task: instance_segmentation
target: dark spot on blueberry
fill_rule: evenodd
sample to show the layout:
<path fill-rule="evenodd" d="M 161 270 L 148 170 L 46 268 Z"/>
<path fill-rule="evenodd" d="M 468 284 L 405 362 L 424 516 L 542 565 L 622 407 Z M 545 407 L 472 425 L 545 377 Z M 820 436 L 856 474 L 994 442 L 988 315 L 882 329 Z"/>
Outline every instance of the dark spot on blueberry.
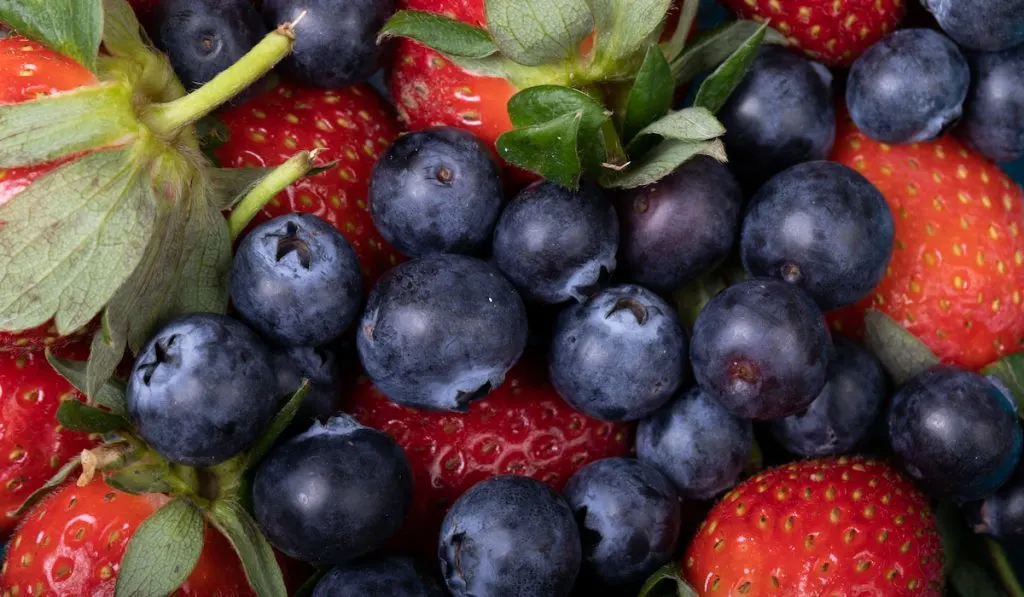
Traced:
<path fill-rule="evenodd" d="M 609 312 L 607 313 L 606 318 L 610 317 L 617 312 L 624 310 L 628 310 L 632 312 L 637 321 L 640 325 L 644 325 L 647 321 L 648 315 L 647 309 L 638 301 L 632 298 L 623 298 L 618 300 Z"/>
<path fill-rule="evenodd" d="M 489 381 L 483 384 L 483 385 L 476 389 L 471 391 L 459 391 L 456 396 L 455 400 L 460 408 L 466 408 L 470 402 L 480 399 L 484 397 L 492 391 L 492 385 Z"/>
<path fill-rule="evenodd" d="M 435 173 L 436 180 L 442 184 L 446 185 L 450 185 L 453 181 L 455 176 L 452 170 L 445 166 L 440 166 Z"/>
<path fill-rule="evenodd" d="M 301 266 L 306 269 L 310 269 L 312 254 L 306 241 L 298 237 L 299 228 L 294 222 L 288 222 L 284 236 L 279 238 L 277 245 L 276 260 L 280 261 L 293 252 L 297 255 Z"/>
<path fill-rule="evenodd" d="M 633 203 L 633 212 L 639 214 L 644 213 L 648 210 L 649 206 L 649 200 L 645 197 L 637 197 Z"/>
<path fill-rule="evenodd" d="M 797 284 L 802 281 L 803 275 L 798 265 L 791 263 L 786 263 L 781 268 L 781 276 L 783 280 L 790 283 Z"/>

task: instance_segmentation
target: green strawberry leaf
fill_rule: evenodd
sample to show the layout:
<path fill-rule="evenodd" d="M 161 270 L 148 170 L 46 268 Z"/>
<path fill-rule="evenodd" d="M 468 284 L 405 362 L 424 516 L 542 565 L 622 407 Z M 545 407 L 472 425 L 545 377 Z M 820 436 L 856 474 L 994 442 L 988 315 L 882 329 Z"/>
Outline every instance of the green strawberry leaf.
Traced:
<path fill-rule="evenodd" d="M 308 394 L 310 386 L 308 380 L 303 380 L 303 382 L 275 417 L 267 429 L 248 452 L 246 470 L 251 470 L 263 460 L 284 432 L 290 426 Z"/>
<path fill-rule="evenodd" d="M 126 414 L 126 384 L 121 380 L 111 376 L 89 400 L 94 405 L 104 407 L 114 414 L 121 415 Z M 45 356 L 52 368 L 82 393 L 88 396 L 87 371 L 87 363 L 65 359 L 55 356 L 48 349 Z"/>
<path fill-rule="evenodd" d="M 115 597 L 151 597 L 171 594 L 183 584 L 197 564 L 203 549 L 205 537 L 205 524 L 202 511 L 188 499 L 180 498 L 168 503 L 151 515 L 139 526 L 130 540 L 121 563 L 116 583 Z"/>
<path fill-rule="evenodd" d="M 103 434 L 130 429 L 131 425 L 125 417 L 81 402 L 77 400 L 72 399 L 63 401 L 58 408 L 56 417 L 59 423 L 64 427 L 72 431 Z"/>
<path fill-rule="evenodd" d="M 724 135 L 725 128 L 708 109 L 701 107 L 692 107 L 672 112 L 639 131 L 630 145 L 631 150 L 637 141 L 648 136 L 659 136 L 666 139 L 688 142 L 709 141 Z"/>
<path fill-rule="evenodd" d="M 676 58 L 670 62 L 677 86 L 688 82 L 701 73 L 714 69 L 726 60 L 763 27 L 762 23 L 746 20 L 735 20 L 700 35 Z M 768 28 L 764 39 L 765 43 L 788 45 L 786 38 L 776 30 Z"/>
<path fill-rule="evenodd" d="M 544 124 L 562 116 L 573 114 L 581 114 L 577 145 L 583 170 L 590 172 L 597 172 L 608 154 L 621 153 L 617 135 L 612 127 L 605 127 L 610 121 L 610 115 L 602 104 L 583 92 L 565 87 L 549 85 L 528 88 L 518 93 L 509 100 L 507 108 L 513 127 L 524 128 Z"/>
<path fill-rule="evenodd" d="M 142 29 L 133 9 L 127 0 L 103 0 L 104 24 L 102 37 L 103 47 L 109 55 L 133 59 L 143 64 L 152 57 L 144 40 Z"/>
<path fill-rule="evenodd" d="M 15 31 L 75 60 L 91 70 L 95 70 L 103 29 L 103 17 L 102 0 L 0 0 L 0 20 Z"/>
<path fill-rule="evenodd" d="M 249 513 L 237 503 L 226 501 L 220 501 L 215 503 L 209 513 L 212 522 L 227 538 L 239 556 L 249 581 L 256 594 L 262 597 L 289 597 L 280 568 L 277 562 L 272 548 Z"/>
<path fill-rule="evenodd" d="M 746 279 L 747 275 L 741 264 L 729 263 L 688 284 L 674 294 L 675 303 L 684 327 L 688 333 L 692 333 L 693 327 L 699 313 L 714 296 L 731 285 Z"/>
<path fill-rule="evenodd" d="M 7 516 L 16 518 L 22 516 L 27 512 L 35 505 L 57 488 L 61 486 L 65 481 L 81 464 L 81 458 L 79 454 L 70 459 L 58 470 L 56 474 L 49 479 L 41 486 L 26 498 L 24 502 L 16 509 L 7 513 Z"/>
<path fill-rule="evenodd" d="M 218 164 L 216 150 L 230 140 L 230 133 L 227 127 L 217 115 L 208 115 L 195 123 L 194 127 L 196 136 L 199 139 L 200 147 L 206 157 L 214 164 Z"/>
<path fill-rule="evenodd" d="M 925 345 L 893 319 L 878 311 L 870 309 L 865 313 L 865 343 L 879 359 L 898 387 L 916 375 L 940 362 L 937 356 Z"/>
<path fill-rule="evenodd" d="M 1014 400 L 1018 404 L 1018 413 L 1024 413 L 1024 352 L 1010 355 L 988 366 L 982 370 L 983 374 L 993 376 L 1003 383 L 1010 391 Z"/>
<path fill-rule="evenodd" d="M 536 66 L 577 60 L 579 44 L 594 30 L 594 19 L 585 0 L 486 0 L 486 14 L 488 29 L 494 42 L 503 55 L 522 65 Z"/>
<path fill-rule="evenodd" d="M 674 564 L 666 564 L 647 579 L 636 597 L 698 597 L 697 593 L 682 577 L 678 566 Z"/>
<path fill-rule="evenodd" d="M 426 12 L 410 10 L 402 10 L 392 16 L 380 31 L 378 40 L 382 40 L 394 37 L 406 37 L 420 42 L 429 47 L 445 54 L 470 58 L 483 58 L 494 54 L 499 50 L 487 31 L 445 16 Z"/>
<path fill-rule="evenodd" d="M 725 147 L 720 139 L 705 141 L 692 141 L 664 140 L 638 160 L 634 161 L 630 168 L 622 172 L 606 173 L 602 180 L 603 186 L 610 188 L 635 188 L 650 185 L 674 172 L 677 168 L 697 155 L 706 155 L 722 162 L 726 161 Z"/>
<path fill-rule="evenodd" d="M 175 489 L 167 480 L 170 473 L 168 462 L 151 451 L 147 451 L 145 455 L 132 461 L 125 466 L 118 467 L 114 472 L 104 476 L 104 481 L 109 485 L 124 492 L 136 495 L 141 495 L 151 493 L 170 493 Z"/>
<path fill-rule="evenodd" d="M 622 138 L 629 141 L 641 130 L 662 117 L 671 109 L 675 86 L 669 65 L 661 49 L 656 46 L 650 46 L 627 97 L 622 129 Z"/>
<path fill-rule="evenodd" d="M 631 74 L 633 65 L 629 59 L 633 58 L 660 35 L 667 14 L 672 4 L 672 0 L 586 0 L 594 20 L 596 34 L 594 64 L 598 71 L 607 74 Z"/>
<path fill-rule="evenodd" d="M 694 106 L 706 108 L 713 113 L 718 112 L 745 76 L 755 58 L 766 35 L 768 25 L 764 24 L 709 75 L 703 82 L 698 90 L 694 102 Z"/>
<path fill-rule="evenodd" d="M 582 169 L 578 146 L 580 129 L 583 118 L 582 111 L 572 114 L 566 114 L 542 124 L 512 130 L 500 136 L 497 142 L 497 148 L 502 158 L 506 161 L 538 174 L 552 181 L 572 189 L 578 188 Z"/>
<path fill-rule="evenodd" d="M 127 342 L 125 332 L 119 328 L 115 329 L 111 323 L 109 307 L 102 315 L 100 328 L 94 335 L 91 343 L 89 359 L 86 366 L 86 395 L 94 402 L 98 400 L 98 396 L 108 380 L 112 378 L 118 366 L 124 357 Z"/>
<path fill-rule="evenodd" d="M 669 40 L 662 44 L 663 53 L 671 62 L 681 55 L 684 50 L 690 34 L 693 24 L 697 17 L 701 4 L 701 0 L 683 0 L 680 10 L 680 14 L 679 23 L 675 31 Z"/>
<path fill-rule="evenodd" d="M 232 255 L 231 238 L 226 221 L 218 209 L 206 203 L 205 197 L 191 204 L 182 239 L 184 250 L 180 256 L 175 278 L 176 286 L 166 309 L 154 318 L 154 323 L 147 328 L 133 329 L 133 334 L 129 339 L 129 345 L 137 350 L 152 334 L 153 328 L 180 314 L 195 312 L 226 312 L 229 300 L 229 281 Z"/>
<path fill-rule="evenodd" d="M 209 180 L 211 208 L 219 211 L 231 208 L 244 198 L 249 191 L 273 170 L 266 168 L 211 168 L 206 170 Z"/>

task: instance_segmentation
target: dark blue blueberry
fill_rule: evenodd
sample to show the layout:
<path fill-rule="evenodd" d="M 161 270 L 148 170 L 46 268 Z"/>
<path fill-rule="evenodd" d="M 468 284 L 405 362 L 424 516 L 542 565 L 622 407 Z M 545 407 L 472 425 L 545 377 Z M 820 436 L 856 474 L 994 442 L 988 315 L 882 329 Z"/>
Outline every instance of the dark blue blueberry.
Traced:
<path fill-rule="evenodd" d="M 370 553 L 381 547 L 399 530 L 411 505 L 413 488 L 411 470 L 403 450 L 385 433 L 359 425 L 352 417 L 340 415 L 323 424 L 316 421 L 310 429 L 275 448 L 258 467 L 253 484 L 253 510 L 260 527 L 273 546 L 290 557 L 318 565 L 338 565 Z"/>
<path fill-rule="evenodd" d="M 743 221 L 741 240 L 741 253 L 745 269 L 751 276 L 778 278 L 797 285 L 809 294 L 824 311 L 854 304 L 874 289 L 884 276 L 892 253 L 895 235 L 893 216 L 884 197 L 875 186 L 855 170 L 836 162 L 816 161 L 797 165 L 775 176 L 754 195 Z"/>
<path fill-rule="evenodd" d="M 973 527 L 976 532 L 1003 539 L 1024 538 L 1024 468 L 1019 468 L 1014 476 L 1001 488 L 992 495 L 982 501 L 971 504 L 965 508 L 968 521 Z"/>
<path fill-rule="evenodd" d="M 725 141 L 731 166 L 747 193 L 752 193 L 773 175 L 800 162 L 825 159 L 831 150 L 836 136 L 836 124 L 832 93 L 832 76 L 824 66 L 806 59 L 792 51 L 777 45 L 764 45 L 741 83 L 732 94 L 717 116 L 726 128 Z"/>
<path fill-rule="evenodd" d="M 1014 408 L 1007 397 L 985 378 L 974 373 L 946 366 L 937 366 L 923 372 L 906 383 L 894 396 L 888 415 L 889 434 L 894 452 L 908 474 L 934 497 L 965 502 L 983 499 L 991 495 L 1010 478 L 1021 457 L 1022 435 Z"/>
<path fill-rule="evenodd" d="M 318 217 L 306 214 L 288 214 L 273 219 L 254 228 L 243 240 L 236 251 L 231 278 L 231 299 L 240 316 L 264 336 L 280 344 L 291 346 L 315 346 L 325 344 L 341 335 L 357 317 L 362 298 L 362 275 L 357 255 L 346 239 L 332 226 Z"/>
<path fill-rule="evenodd" d="M 967 59 L 971 66 L 972 84 L 965 106 L 964 115 L 956 133 L 970 145 L 989 158 L 998 162 L 1010 162 L 1024 157 L 1024 45 L 1014 49 L 994 53 L 968 52 Z"/>
<path fill-rule="evenodd" d="M 225 461 L 250 447 L 264 430 L 276 412 L 279 395 L 270 352 L 257 335 L 242 323 L 220 314 L 195 313 L 172 320 L 147 343 L 137 357 L 129 379 L 126 396 L 128 412 L 138 434 L 165 458 L 176 463 L 197 466 L 209 466 Z"/>
<path fill-rule="evenodd" d="M 439 540 L 439 557 L 447 585 L 454 597 L 566 597 L 572 589 L 581 565 L 581 541 L 572 511 L 562 497 L 545 484 L 527 477 L 501 476 L 480 482 L 459 498 L 445 516 Z"/>
<path fill-rule="evenodd" d="M 335 353 L 328 348 L 292 347 L 275 349 L 273 359 L 278 381 L 278 394 L 289 397 L 300 387 L 303 379 L 309 380 L 309 389 L 302 405 L 295 418 L 295 423 L 305 430 L 313 419 L 324 420 L 339 412 L 341 395 L 341 369 Z"/>
<path fill-rule="evenodd" d="M 582 537 L 584 567 L 603 582 L 614 585 L 642 582 L 657 569 L 672 559 L 680 531 L 682 517 L 679 496 L 671 481 L 655 468 L 629 458 L 607 458 L 587 465 L 570 478 L 562 493 L 575 514 Z"/>
<path fill-rule="evenodd" d="M 575 192 L 550 182 L 538 182 L 526 188 L 505 208 L 498 221 L 493 242 L 493 258 L 496 265 L 528 299 L 548 303 L 559 303 L 573 299 L 581 301 L 599 287 L 615 269 L 619 237 L 618 221 L 613 207 L 598 188 L 589 186 Z"/>
<path fill-rule="evenodd" d="M 797 414 L 807 409 L 824 387 L 831 344 L 830 336 L 821 311 L 805 293 L 793 285 L 773 279 L 751 279 L 736 283 L 714 297 L 697 316 L 691 341 L 691 362 L 698 385 L 706 393 L 720 401 L 734 415 L 747 419 L 774 420 Z"/>
<path fill-rule="evenodd" d="M 682 496 L 687 499 L 708 500 L 733 486 L 740 477 L 753 449 L 753 430 L 751 422 L 734 417 L 716 400 L 698 388 L 691 388 L 650 417 L 640 422 L 637 429 L 636 446 L 637 457 L 643 462 L 652 465 L 671 479 Z"/>
<path fill-rule="evenodd" d="M 441 590 L 435 581 L 423 573 L 412 559 L 404 556 L 385 555 L 368 557 L 334 568 L 321 579 L 312 593 L 312 597 L 443 597 Z"/>
<path fill-rule="evenodd" d="M 933 14 L 941 28 L 959 44 L 967 48 L 986 51 L 998 51 L 1010 48 L 1024 43 L 1024 21 L 1021 16 L 1024 12 L 1024 0 L 922 0 L 923 5 Z"/>
<path fill-rule="evenodd" d="M 232 65 L 253 48 L 268 32 L 251 0 L 162 0 L 158 5 L 154 41 L 158 48 L 166 53 L 176 74 L 183 85 L 190 91 L 201 86 Z"/>
<path fill-rule="evenodd" d="M 727 257 L 737 239 L 743 199 L 743 193 L 729 169 L 717 160 L 704 156 L 698 156 L 677 169 L 674 173 L 652 185 L 626 191 L 619 196 L 617 204 L 622 236 L 620 250 L 621 265 L 627 269 L 630 279 L 643 286 L 657 290 L 675 290 L 715 268 Z"/>
<path fill-rule="evenodd" d="M 305 13 L 295 29 L 296 41 L 293 52 L 277 67 L 283 74 L 302 84 L 331 89 L 367 80 L 379 69 L 382 51 L 376 40 L 379 30 L 396 9 L 396 0 L 263 0 L 263 17 L 267 26 L 275 28 L 281 24 L 293 22 Z"/>
<path fill-rule="evenodd" d="M 632 421 L 648 416 L 672 398 L 685 380 L 688 369 L 688 341 L 675 309 L 655 294 L 639 286 L 628 285 L 608 288 L 594 295 L 584 303 L 571 306 L 557 320 L 549 356 L 549 367 L 552 383 L 561 396 L 575 408 L 587 415 L 609 421 Z"/>
<path fill-rule="evenodd" d="M 492 233 L 501 210 L 504 190 L 498 167 L 486 146 L 470 132 L 450 127 L 440 127 L 408 134 L 399 138 L 376 164 L 370 185 L 370 206 L 375 225 L 385 239 L 407 256 L 417 257 L 436 252 L 459 253 L 473 255 L 485 254 L 490 248 Z"/>
<path fill-rule="evenodd" d="M 967 62 L 954 43 L 940 33 L 927 29 L 902 29 L 871 45 L 852 65 L 847 81 L 846 102 L 853 121 L 868 136 L 887 143 L 911 143 L 935 139 L 960 118 L 970 83 L 970 70 Z"/>
<path fill-rule="evenodd" d="M 472 400 L 481 398 L 498 386 L 524 350 L 529 329 L 525 307 L 511 284 L 493 267 L 475 258 L 450 254 L 434 254 L 401 264 L 383 276 L 371 292 L 357 338 L 360 360 L 366 372 L 384 394 L 397 403 L 424 409 L 464 411 Z"/>
<path fill-rule="evenodd" d="M 824 388 L 806 411 L 771 423 L 771 431 L 776 438 L 789 452 L 806 457 L 821 457 L 844 454 L 852 450 L 869 432 L 877 419 L 887 395 L 887 382 L 881 364 L 873 355 L 846 337 L 835 334 L 833 338 L 834 347 L 828 367 L 828 377 Z"/>

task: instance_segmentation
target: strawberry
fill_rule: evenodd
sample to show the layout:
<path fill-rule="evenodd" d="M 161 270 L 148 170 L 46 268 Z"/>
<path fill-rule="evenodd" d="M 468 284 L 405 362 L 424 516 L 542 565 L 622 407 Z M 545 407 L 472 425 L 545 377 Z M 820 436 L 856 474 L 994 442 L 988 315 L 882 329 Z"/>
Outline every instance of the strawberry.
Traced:
<path fill-rule="evenodd" d="M 902 0 L 723 0 L 725 4 L 739 16 L 760 21 L 770 21 L 771 25 L 786 36 L 792 44 L 803 50 L 808 56 L 829 66 L 848 66 L 866 49 L 896 28 L 906 13 L 906 2 Z"/>
<path fill-rule="evenodd" d="M 376 160 L 397 136 L 399 129 L 391 110 L 375 90 L 368 85 L 357 85 L 334 91 L 298 87 L 283 82 L 247 102 L 224 112 L 221 117 L 229 136 L 225 143 L 214 150 L 216 157 L 224 167 L 259 167 L 276 166 L 286 161 L 300 148 L 322 148 L 322 162 L 338 161 L 337 166 L 322 173 L 300 180 L 273 199 L 251 223 L 250 227 L 282 214 L 298 212 L 315 214 L 333 224 L 352 244 L 359 256 L 368 287 L 382 274 L 396 264 L 400 257 L 380 235 L 374 226 L 367 202 L 369 179 Z"/>
<path fill-rule="evenodd" d="M 1020 187 L 998 168 L 948 135 L 934 142 L 892 147 L 869 139 L 843 113 L 832 159 L 856 168 L 883 192 L 894 214 L 896 227 L 895 247 L 888 271 L 877 290 L 853 307 L 829 315 L 835 329 L 857 335 L 863 330 L 863 313 L 866 308 L 877 309 L 894 319 L 927 345 L 942 361 L 976 370 L 1024 347 L 1024 236 L 1020 233 L 1024 220 L 1024 201 Z"/>
<path fill-rule="evenodd" d="M 414 475 L 415 497 L 405 528 L 397 534 L 401 547 L 429 553 L 434 550 L 442 519 L 449 506 L 468 489 L 481 480 L 501 474 L 518 474 L 538 479 L 560 489 L 579 468 L 594 460 L 625 455 L 632 445 L 630 426 L 599 421 L 577 413 L 560 398 L 548 380 L 544 364 L 527 358 L 509 372 L 504 383 L 486 398 L 473 403 L 466 414 L 424 412 L 400 406 L 390 401 L 363 375 L 357 382 L 346 409 L 363 424 L 385 431 L 393 437 L 406 452 Z"/>
<path fill-rule="evenodd" d="M 739 485 L 711 510 L 685 554 L 683 565 L 685 576 L 701 596 L 744 597 L 775 595 L 810 597 L 831 595 L 942 596 L 944 558 L 937 525 L 924 496 L 906 478 L 884 463 L 868 459 L 844 457 L 800 462 L 765 471 Z"/>

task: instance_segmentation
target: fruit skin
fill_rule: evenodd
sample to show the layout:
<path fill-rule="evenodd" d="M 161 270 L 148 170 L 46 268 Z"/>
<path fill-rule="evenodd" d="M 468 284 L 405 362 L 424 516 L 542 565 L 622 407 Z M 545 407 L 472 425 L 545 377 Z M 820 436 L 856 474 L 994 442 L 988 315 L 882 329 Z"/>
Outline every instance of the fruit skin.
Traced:
<path fill-rule="evenodd" d="M 922 0 L 922 4 L 933 15 L 944 32 L 961 45 L 974 50 L 997 51 L 1011 48 L 1024 42 L 1024 29 L 1020 25 L 1020 16 L 1024 10 L 1024 0 Z"/>
<path fill-rule="evenodd" d="M 632 421 L 646 417 L 668 402 L 688 377 L 688 339 L 674 308 L 652 292 L 636 285 L 622 285 L 600 291 L 584 303 L 571 306 L 560 315 L 557 321 L 549 355 L 549 369 L 552 383 L 561 396 L 579 411 L 596 418 L 612 421 Z"/>
<path fill-rule="evenodd" d="M 387 273 L 370 293 L 357 336 L 357 345 L 360 361 L 367 373 L 388 397 L 398 403 L 424 409 L 464 411 L 471 401 L 481 398 L 501 383 L 505 375 L 519 358 L 525 348 L 528 326 L 525 306 L 513 287 L 497 270 L 485 262 L 471 257 L 449 254 L 435 254 L 404 263 Z"/>
<path fill-rule="evenodd" d="M 312 597 L 367 597 L 372 596 L 389 597 L 443 597 L 441 590 L 432 578 L 422 573 L 415 561 L 408 557 L 396 556 L 372 556 L 331 570 L 321 579 L 312 593 Z"/>
<path fill-rule="evenodd" d="M 636 451 L 640 461 L 652 465 L 670 478 L 683 498 L 701 500 L 711 499 L 733 486 L 741 475 L 753 449 L 753 430 L 751 422 L 737 418 L 731 414 L 716 400 L 698 388 L 691 388 L 650 417 L 640 422 L 637 429 Z"/>
<path fill-rule="evenodd" d="M 85 401 L 85 397 L 75 389 L 50 366 L 43 351 L 0 352 L 0 454 L 6 455 L 0 470 L 0 485 L 3 489 L 0 499 L 0 537 L 5 537 L 13 531 L 20 518 L 10 516 L 9 512 L 17 509 L 29 495 L 49 480 L 67 460 L 96 445 L 96 439 L 85 434 L 67 430 L 56 422 L 56 412 L 63 400 Z M 56 355 L 66 359 L 83 361 L 88 358 L 89 344 L 80 342 L 55 350 Z"/>
<path fill-rule="evenodd" d="M 211 466 L 229 459 L 252 445 L 270 422 L 277 410 L 277 380 L 272 367 L 272 356 L 260 338 L 243 324 L 224 315 L 208 313 L 193 313 L 176 318 L 167 324 L 150 339 L 138 355 L 129 378 L 126 396 L 128 414 L 139 436 L 146 440 L 154 450 L 172 462 L 194 466 Z"/>
<path fill-rule="evenodd" d="M 723 0 L 725 4 L 742 18 L 753 19 L 761 22 L 770 19 L 773 26 L 786 35 L 788 39 L 810 57 L 829 66 L 848 66 L 866 49 L 898 26 L 906 12 L 907 3 L 903 0 L 844 0 L 837 2 L 830 0 Z"/>
<path fill-rule="evenodd" d="M 600 287 L 615 269 L 619 235 L 619 224 L 614 208 L 597 186 L 583 186 L 577 192 L 547 181 L 534 183 L 519 193 L 504 209 L 495 228 L 493 243 L 493 262 L 528 300 L 554 304 L 572 300 L 582 301 Z"/>
<path fill-rule="evenodd" d="M 281 164 L 303 149 L 321 148 L 318 163 L 340 162 L 334 168 L 298 181 L 269 202 L 250 224 L 248 230 L 277 216 L 292 213 L 308 213 L 326 220 L 341 232 L 354 248 L 362 265 L 365 289 L 369 289 L 378 277 L 401 259 L 375 229 L 368 207 L 368 186 L 373 167 L 380 154 L 397 137 L 399 129 L 392 110 L 374 89 L 367 85 L 354 85 L 333 92 L 282 83 L 242 104 L 222 112 L 219 117 L 227 129 L 228 139 L 213 152 L 223 167 L 273 167 Z"/>
<path fill-rule="evenodd" d="M 280 344 L 290 346 L 317 346 L 326 344 L 340 336 L 358 316 L 362 301 L 362 276 L 357 255 L 344 236 L 323 219 L 307 214 L 291 214 L 275 218 L 253 229 L 242 241 L 235 253 L 230 283 L 232 303 L 243 319 L 264 336 Z"/>
<path fill-rule="evenodd" d="M 584 568 L 603 582 L 614 585 L 642 582 L 658 568 L 670 561 L 673 556 L 679 535 L 682 517 L 679 497 L 670 480 L 656 469 L 631 458 L 609 458 L 587 465 L 569 480 L 563 493 L 577 520 L 583 545 Z"/>
<path fill-rule="evenodd" d="M 749 419 L 776 420 L 801 412 L 811 404 L 825 384 L 831 340 L 821 311 L 803 291 L 787 283 L 772 279 L 748 279 L 733 285 L 716 295 L 701 311 L 696 320 L 691 340 L 691 362 L 698 386 L 736 416 Z"/>
<path fill-rule="evenodd" d="M 829 362 L 826 384 L 806 411 L 774 422 L 770 425 L 771 433 L 791 453 L 805 457 L 838 456 L 853 450 L 869 432 L 877 419 L 887 398 L 888 383 L 880 362 L 869 352 L 841 334 L 832 334 L 833 350 Z"/>
<path fill-rule="evenodd" d="M 494 597 L 566 597 L 571 591 L 581 565 L 580 535 L 568 504 L 554 490 L 538 481 L 522 476 L 504 476 L 480 482 L 457 500 L 446 516 L 442 527 L 438 555 L 447 585 L 454 597 L 470 597 L 478 595 Z"/>
<path fill-rule="evenodd" d="M 782 46 L 766 45 L 761 48 L 750 69 L 717 115 L 727 130 L 724 138 L 732 169 L 748 196 L 774 175 L 801 162 L 824 159 L 832 148 L 835 136 L 835 118 L 831 73 L 824 67 Z"/>
<path fill-rule="evenodd" d="M 949 135 L 934 142 L 903 146 L 885 146 L 866 137 L 844 115 L 840 120 L 840 134 L 832 159 L 857 169 L 883 193 L 895 217 L 896 235 L 895 248 L 887 273 L 874 292 L 854 306 L 829 315 L 835 329 L 856 337 L 863 333 L 865 308 L 877 309 L 897 321 L 947 363 L 977 370 L 1005 355 L 1020 351 L 1024 345 L 1024 236 L 1020 235 L 1024 208 L 1020 187 L 990 162 L 971 152 Z"/>
<path fill-rule="evenodd" d="M 70 482 L 53 493 L 33 509 L 8 544 L 7 559 L 0 575 L 0 588 L 4 595 L 35 595 L 41 597 L 84 596 L 113 597 L 120 565 L 129 541 L 140 524 L 171 499 L 165 495 L 157 493 L 134 495 L 115 490 L 98 479 L 81 488 Z M 184 597 L 254 597 L 238 558 L 227 539 L 208 524 L 203 550 L 195 569 L 174 595 Z"/>
<path fill-rule="evenodd" d="M 944 556 L 936 522 L 925 497 L 906 478 L 882 462 L 857 457 L 801 461 L 762 472 L 739 485 L 712 509 L 687 551 L 681 569 L 700 597 L 760 597 L 770 595 L 843 595 L 856 586 L 858 595 L 913 596 L 936 597 L 942 596 Z"/>
<path fill-rule="evenodd" d="M 993 494 L 982 501 L 976 502 L 967 506 L 965 512 L 968 521 L 973 527 L 976 532 L 1002 539 L 1010 539 L 1024 537 L 1024 475 L 1019 467 L 1011 480 Z"/>
<path fill-rule="evenodd" d="M 876 140 L 891 143 L 911 143 L 934 139 L 960 118 L 970 83 L 970 70 L 966 60 L 955 44 L 942 34 L 929 29 L 902 29 L 888 36 L 868 49 L 851 67 L 846 88 L 846 103 L 853 119 L 860 129 Z"/>
<path fill-rule="evenodd" d="M 1011 162 L 1024 157 L 1024 73 L 1024 46 L 999 52 L 965 52 L 971 68 L 971 86 L 965 105 L 964 114 L 955 134 L 976 150 L 992 160 L 1003 162 Z"/>
<path fill-rule="evenodd" d="M 407 256 L 417 257 L 436 252 L 444 252 L 477 255 L 486 253 L 490 246 L 491 236 L 502 207 L 504 191 L 499 167 L 487 146 L 470 132 L 452 127 L 438 127 L 404 135 L 394 143 L 376 165 L 370 187 L 370 205 L 375 224 L 384 237 Z"/>
<path fill-rule="evenodd" d="M 752 276 L 772 277 L 796 284 L 811 296 L 824 311 L 855 303 L 869 293 L 883 278 L 893 250 L 894 236 L 893 216 L 882 194 L 862 175 L 847 166 L 826 161 L 815 161 L 796 165 L 775 176 L 757 192 L 751 200 L 743 221 L 741 237 L 741 255 L 745 270 Z"/>
<path fill-rule="evenodd" d="M 346 410 L 363 424 L 386 432 L 396 440 L 408 456 L 414 477 L 415 492 L 413 506 L 403 528 L 396 537 L 395 547 L 435 557 L 438 532 L 446 511 L 456 499 L 478 482 L 497 475 L 518 474 L 537 479 L 559 490 L 579 468 L 598 459 L 626 455 L 632 447 L 631 426 L 596 420 L 576 412 L 560 398 L 548 380 L 544 360 L 528 354 L 506 376 L 504 383 L 483 399 L 471 403 L 466 413 L 427 412 L 401 406 L 390 401 L 364 376 L 360 377 L 348 398 Z"/>
<path fill-rule="evenodd" d="M 622 192 L 615 199 L 621 234 L 619 256 L 621 266 L 633 282 L 654 290 L 675 290 L 717 267 L 729 254 L 738 236 L 743 202 L 742 190 L 728 168 L 720 162 L 707 156 L 698 156 L 681 166 L 673 173 L 651 185 Z"/>
<path fill-rule="evenodd" d="M 304 433 L 275 448 L 258 467 L 253 483 L 253 512 L 266 537 L 277 549 L 294 558 L 319 565 L 339 565 L 372 552 L 384 544 L 400 527 L 409 509 L 413 490 L 411 471 L 405 455 L 399 446 L 385 434 L 363 426 L 347 415 L 339 415 L 322 424 L 317 421 Z"/>
<path fill-rule="evenodd" d="M 893 397 L 888 414 L 889 437 L 895 454 L 908 475 L 934 497 L 964 502 L 982 499 L 992 494 L 1010 478 L 1020 460 L 1023 439 L 1015 409 L 1009 398 L 982 376 L 953 367 L 937 366 L 919 374 L 902 386 Z"/>

